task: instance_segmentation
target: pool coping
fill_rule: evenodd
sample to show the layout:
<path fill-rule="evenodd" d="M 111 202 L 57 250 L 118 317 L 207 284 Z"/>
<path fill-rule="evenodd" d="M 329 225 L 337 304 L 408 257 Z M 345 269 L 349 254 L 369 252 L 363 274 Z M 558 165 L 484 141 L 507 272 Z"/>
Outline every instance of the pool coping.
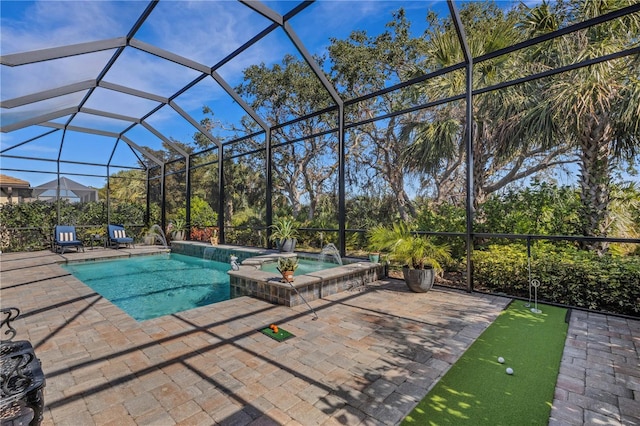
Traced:
<path fill-rule="evenodd" d="M 171 253 L 171 249 L 160 246 L 144 246 L 133 249 L 120 248 L 122 249 L 101 249 L 97 252 L 86 252 L 77 253 L 73 252 L 67 254 L 73 254 L 74 258 L 68 258 L 63 255 L 59 255 L 59 258 L 54 262 L 57 264 L 63 264 L 78 263 L 100 261 L 108 261 L 129 258 Z"/>

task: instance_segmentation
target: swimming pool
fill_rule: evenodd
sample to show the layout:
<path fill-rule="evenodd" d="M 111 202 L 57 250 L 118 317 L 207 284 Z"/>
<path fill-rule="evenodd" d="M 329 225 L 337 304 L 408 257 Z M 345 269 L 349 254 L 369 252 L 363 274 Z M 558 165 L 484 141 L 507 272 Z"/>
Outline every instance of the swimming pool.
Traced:
<path fill-rule="evenodd" d="M 227 272 L 230 268 L 229 264 L 201 259 L 194 257 L 171 253 L 162 255 L 144 256 L 108 261 L 98 261 L 66 264 L 62 266 L 81 281 L 124 311 L 138 321 L 142 321 L 199 307 L 230 299 L 230 281 Z"/>

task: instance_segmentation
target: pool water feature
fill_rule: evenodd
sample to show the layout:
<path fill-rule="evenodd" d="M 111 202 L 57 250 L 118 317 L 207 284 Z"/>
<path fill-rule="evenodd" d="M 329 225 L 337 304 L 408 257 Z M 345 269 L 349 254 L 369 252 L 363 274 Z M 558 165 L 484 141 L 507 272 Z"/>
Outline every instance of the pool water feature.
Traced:
<path fill-rule="evenodd" d="M 336 246 L 332 243 L 328 243 L 321 251 L 318 259 L 322 262 L 326 261 L 327 257 L 328 257 L 341 266 L 343 264 L 340 253 Z"/>
<path fill-rule="evenodd" d="M 171 253 L 161 255 L 143 256 L 107 261 L 98 261 L 71 263 L 61 266 L 85 284 L 110 301 L 138 321 L 142 321 L 199 307 L 230 299 L 230 281 L 227 272 L 230 268 L 229 264 L 205 260 L 189 256 Z"/>

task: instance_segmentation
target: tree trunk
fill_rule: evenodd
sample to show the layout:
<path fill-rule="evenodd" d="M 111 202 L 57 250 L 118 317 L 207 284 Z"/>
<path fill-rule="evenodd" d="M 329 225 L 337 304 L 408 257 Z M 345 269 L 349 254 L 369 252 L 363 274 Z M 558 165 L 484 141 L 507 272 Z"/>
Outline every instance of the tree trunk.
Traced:
<path fill-rule="evenodd" d="M 581 151 L 580 198 L 583 207 L 581 213 L 582 217 L 583 235 L 588 236 L 607 236 L 609 224 L 610 182 L 610 165 L 612 130 L 605 117 L 591 117 L 579 139 Z M 581 243 L 583 247 L 595 251 L 600 254 L 604 254 L 608 250 L 609 242 L 592 242 L 588 241 Z"/>
<path fill-rule="evenodd" d="M 486 127 L 482 122 L 474 122 L 473 147 L 473 187 L 474 191 L 473 198 L 473 209 L 476 213 L 475 220 L 482 223 L 485 219 L 480 208 L 485 202 L 488 194 L 485 192 L 485 188 L 487 176 L 487 170 L 489 159 L 489 155 L 487 146 L 484 142 L 489 135 L 484 135 Z"/>
<path fill-rule="evenodd" d="M 231 226 L 231 219 L 233 218 L 234 212 L 234 204 L 232 198 L 230 194 L 226 197 L 225 208 L 225 225 L 227 226 Z"/>
<path fill-rule="evenodd" d="M 397 202 L 399 215 L 402 221 L 410 221 L 416 214 L 413 204 L 404 190 L 405 189 L 399 188 L 401 189 L 394 189 L 395 197 Z"/>

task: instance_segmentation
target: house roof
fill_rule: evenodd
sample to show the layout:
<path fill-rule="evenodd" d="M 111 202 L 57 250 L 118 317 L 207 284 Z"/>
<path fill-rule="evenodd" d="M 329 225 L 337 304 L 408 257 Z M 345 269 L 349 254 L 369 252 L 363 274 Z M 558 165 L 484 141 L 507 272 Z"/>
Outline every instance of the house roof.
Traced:
<path fill-rule="evenodd" d="M 60 177 L 60 188 L 76 192 L 77 191 L 98 191 L 94 188 L 88 187 L 70 179 L 65 177 Z M 37 186 L 33 189 L 39 190 L 56 189 L 58 186 L 58 181 L 59 180 L 55 179 L 51 181 Z"/>
<path fill-rule="evenodd" d="M 97 196 L 98 190 L 94 188 L 83 185 L 66 177 L 61 177 L 59 180 L 59 190 L 58 187 L 58 180 L 56 179 L 33 188 L 33 195 L 38 198 L 43 199 L 54 199 L 59 197 L 64 198 L 77 198 L 82 200 L 91 201 L 97 200 Z"/>
<path fill-rule="evenodd" d="M 9 186 L 17 188 L 29 188 L 31 184 L 27 181 L 22 180 L 17 178 L 2 174 L 0 174 L 0 186 L 5 187 L 9 187 Z"/>

